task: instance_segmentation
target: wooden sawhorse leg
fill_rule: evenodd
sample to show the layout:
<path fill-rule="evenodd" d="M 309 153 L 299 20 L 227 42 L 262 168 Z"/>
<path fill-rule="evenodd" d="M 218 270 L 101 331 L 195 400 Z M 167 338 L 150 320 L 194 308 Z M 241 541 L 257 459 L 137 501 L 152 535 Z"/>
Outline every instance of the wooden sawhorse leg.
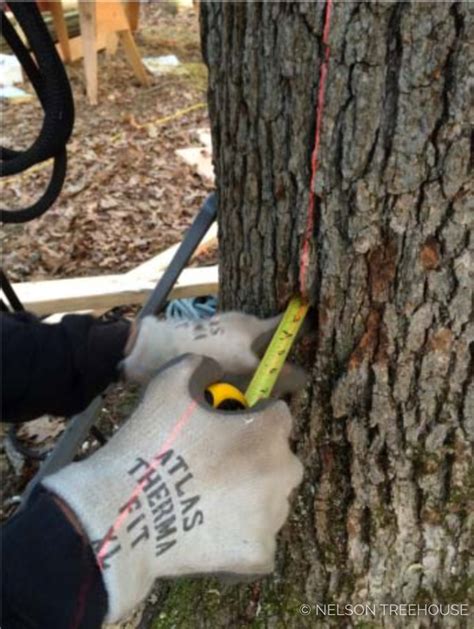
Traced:
<path fill-rule="evenodd" d="M 131 65 L 136 76 L 142 85 L 147 86 L 151 84 L 142 61 L 132 34 L 130 30 L 124 30 L 118 32 L 119 37 L 123 45 L 128 60 Z"/>
<path fill-rule="evenodd" d="M 92 1 L 78 2 L 83 53 L 86 84 L 86 92 L 90 104 L 96 105 L 98 102 L 98 71 L 97 60 L 96 37 L 96 11 L 95 0 Z"/>

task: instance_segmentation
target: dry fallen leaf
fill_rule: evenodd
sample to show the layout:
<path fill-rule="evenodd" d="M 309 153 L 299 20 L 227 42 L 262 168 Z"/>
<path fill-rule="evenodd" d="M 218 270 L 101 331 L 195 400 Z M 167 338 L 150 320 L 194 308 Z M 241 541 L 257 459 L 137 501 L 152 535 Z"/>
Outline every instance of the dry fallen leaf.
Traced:
<path fill-rule="evenodd" d="M 63 432 L 65 427 L 65 421 L 57 418 L 53 418 L 46 415 L 34 420 L 23 424 L 18 430 L 17 435 L 21 440 L 32 442 L 35 444 L 41 444 L 49 440 L 53 440 Z"/>

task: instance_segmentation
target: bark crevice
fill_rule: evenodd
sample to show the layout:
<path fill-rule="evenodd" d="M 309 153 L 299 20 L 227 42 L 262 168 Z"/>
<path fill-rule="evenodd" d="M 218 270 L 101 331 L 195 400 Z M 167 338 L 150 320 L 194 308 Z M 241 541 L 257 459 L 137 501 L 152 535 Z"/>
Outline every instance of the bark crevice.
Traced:
<path fill-rule="evenodd" d="M 297 611 L 299 603 L 467 601 L 468 550 L 471 538 L 468 516 L 473 404 L 472 244 L 468 208 L 474 147 L 468 112 L 469 65 L 473 62 L 473 18 L 467 3 L 335 2 L 330 35 L 330 59 L 318 174 L 315 181 L 316 217 L 311 256 L 315 309 L 310 316 L 317 338 L 309 349 L 298 348 L 296 354 L 310 372 L 310 387 L 293 401 L 296 449 L 305 464 L 305 478 L 291 519 L 282 536 L 277 577 L 263 582 L 256 598 L 247 588 L 213 626 L 235 626 L 236 618 L 252 618 L 263 626 L 302 627 L 306 621 Z M 299 255 L 306 217 L 321 55 L 324 3 L 201 3 L 203 50 L 209 69 L 209 100 L 219 201 L 222 306 L 267 315 L 282 309 L 298 287 Z M 376 626 L 407 627 L 407 618 L 385 618 Z M 463 619 L 442 619 L 445 627 L 463 626 Z M 436 626 L 436 620 L 414 619 L 413 626 Z"/>

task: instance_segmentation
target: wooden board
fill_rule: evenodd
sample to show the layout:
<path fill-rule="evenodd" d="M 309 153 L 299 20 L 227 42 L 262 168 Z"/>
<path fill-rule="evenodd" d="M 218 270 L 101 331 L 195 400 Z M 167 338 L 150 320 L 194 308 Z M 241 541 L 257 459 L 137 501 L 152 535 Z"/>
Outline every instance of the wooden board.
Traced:
<path fill-rule="evenodd" d="M 154 288 L 161 274 L 157 274 L 157 279 L 149 279 L 119 275 L 109 275 L 79 278 L 18 283 L 12 286 L 26 309 L 39 315 L 46 315 L 59 312 L 74 312 L 84 310 L 110 309 L 117 306 L 131 304 L 142 304 Z M 218 265 L 209 267 L 185 269 L 170 294 L 170 299 L 175 299 L 211 295 L 216 295 L 218 291 Z"/>
<path fill-rule="evenodd" d="M 69 38 L 69 45 L 71 60 L 76 61 L 81 59 L 84 57 L 83 50 L 83 41 L 81 36 Z M 95 49 L 97 53 L 98 52 L 105 49 L 107 45 L 107 41 L 108 35 L 101 32 L 96 35 Z M 58 43 L 56 47 L 61 57 L 62 57 L 62 53 Z"/>
<path fill-rule="evenodd" d="M 177 243 L 123 275 L 124 278 L 139 278 L 151 280 L 156 283 L 156 278 L 167 268 L 181 243 Z M 213 223 L 197 248 L 191 259 L 191 260 L 208 249 L 217 242 L 217 224 Z M 89 309 L 78 311 L 82 314 L 90 314 L 99 317 L 110 309 L 109 307 L 93 310 Z M 55 323 L 61 320 L 64 315 L 69 313 L 61 312 L 57 312 L 44 320 L 49 323 Z"/>
<path fill-rule="evenodd" d="M 84 68 L 86 80 L 86 90 L 89 103 L 96 105 L 98 102 L 98 67 L 96 45 L 97 47 L 97 20 L 96 7 L 94 2 L 80 2 L 78 6 L 79 11 L 82 45 L 82 50 L 84 61 Z M 72 53 L 72 45 L 71 47 L 71 55 Z"/>
<path fill-rule="evenodd" d="M 202 178 L 213 182 L 215 177 L 212 161 L 212 143 L 210 129 L 203 128 L 196 130 L 193 135 L 204 147 L 191 147 L 182 149 L 178 149 L 174 152 L 197 171 Z"/>
<path fill-rule="evenodd" d="M 123 277 L 130 278 L 141 278 L 147 280 L 151 280 L 156 283 L 156 278 L 167 268 L 175 254 L 181 243 L 172 246 L 123 275 Z M 197 248 L 191 259 L 196 257 L 210 246 L 217 242 L 217 224 L 213 223 Z M 107 308 L 98 310 L 90 311 L 94 316 L 98 317 L 105 313 L 108 309 Z"/>
<path fill-rule="evenodd" d="M 212 153 L 209 152 L 207 148 L 202 147 L 189 147 L 191 148 L 178 149 L 174 152 L 188 164 L 193 167 L 199 176 L 208 181 L 214 182 L 215 176 L 212 161 Z"/>

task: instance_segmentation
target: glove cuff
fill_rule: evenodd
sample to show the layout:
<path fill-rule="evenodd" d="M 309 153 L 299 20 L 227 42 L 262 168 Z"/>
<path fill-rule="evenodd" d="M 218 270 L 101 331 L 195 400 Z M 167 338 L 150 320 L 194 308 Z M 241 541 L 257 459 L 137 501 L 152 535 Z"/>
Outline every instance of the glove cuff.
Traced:
<path fill-rule="evenodd" d="M 102 471 L 100 485 L 97 484 L 97 466 L 89 462 L 73 463 L 59 472 L 45 479 L 42 484 L 47 490 L 56 495 L 73 511 L 87 535 L 101 573 L 104 585 L 107 592 L 108 606 L 106 622 L 115 622 L 127 616 L 144 597 L 152 587 L 154 578 L 143 546 L 138 543 L 133 547 L 122 540 L 133 523 L 129 514 L 126 522 L 121 521 L 121 515 L 116 509 L 123 501 L 123 490 L 113 468 L 108 470 L 108 482 L 104 480 Z M 140 535 L 138 522 L 134 539 L 138 540 Z"/>

